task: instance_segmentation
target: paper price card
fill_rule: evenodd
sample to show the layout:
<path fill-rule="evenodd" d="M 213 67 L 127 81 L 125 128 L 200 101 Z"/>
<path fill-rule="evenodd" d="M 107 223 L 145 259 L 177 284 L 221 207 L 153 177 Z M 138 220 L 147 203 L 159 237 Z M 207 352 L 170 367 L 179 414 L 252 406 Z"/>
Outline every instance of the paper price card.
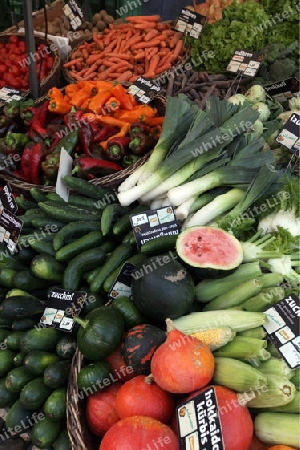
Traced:
<path fill-rule="evenodd" d="M 300 366 L 300 324 L 299 320 L 300 314 L 300 300 L 295 294 L 291 294 L 280 301 L 277 304 L 265 311 L 268 319 L 267 323 L 263 325 L 268 334 L 269 339 L 271 340 L 291 369 L 294 369 Z"/>
<path fill-rule="evenodd" d="M 235 52 L 232 58 L 227 67 L 227 71 L 235 73 L 239 73 L 245 76 L 254 77 L 258 71 L 262 61 L 263 61 L 264 56 L 262 53 L 246 51 L 238 48 Z"/>
<path fill-rule="evenodd" d="M 161 90 L 161 86 L 155 83 L 149 79 L 141 77 L 139 77 L 128 89 L 128 93 L 132 94 L 138 101 L 144 104 L 148 104 L 157 95 L 158 95 Z"/>
<path fill-rule="evenodd" d="M 83 291 L 71 291 L 58 288 L 53 288 L 48 291 L 48 297 L 43 315 L 40 320 L 39 327 L 53 327 L 62 331 L 71 332 L 76 324 L 73 318 L 79 315 L 87 299 L 87 293 Z"/>
<path fill-rule="evenodd" d="M 3 101 L 7 103 L 11 102 L 13 100 L 22 100 L 27 94 L 23 92 L 20 90 L 11 88 L 7 86 L 5 86 L 0 89 L 0 101 Z"/>
<path fill-rule="evenodd" d="M 137 244 L 138 248 L 139 248 L 145 243 L 149 241 L 158 237 L 172 235 L 179 235 L 179 227 L 174 213 L 174 209 L 171 205 L 166 207 L 161 208 L 154 210 L 149 210 L 142 213 L 137 214 L 130 217 L 131 223 Z"/>
<path fill-rule="evenodd" d="M 291 99 L 300 95 L 300 86 L 299 81 L 296 77 L 292 77 L 285 80 L 279 81 L 275 83 L 269 84 L 264 86 L 264 90 L 275 100 L 281 103 L 284 103 Z"/>
<path fill-rule="evenodd" d="M 4 208 L 8 210 L 12 213 L 15 214 L 18 208 L 15 201 L 10 185 L 3 179 L 0 179 L 0 213 L 3 207 Z"/>
<path fill-rule="evenodd" d="M 2 207 L 1 206 L 0 212 L 1 210 L 0 219 L 0 243 L 3 243 L 7 248 L 11 254 L 15 253 L 17 249 L 17 245 L 18 241 L 23 225 L 23 221 L 16 216 L 8 210 Z"/>
<path fill-rule="evenodd" d="M 63 9 L 65 16 L 69 19 L 70 23 L 71 26 L 73 30 L 77 30 L 81 25 L 81 24 L 87 20 L 86 16 L 84 12 L 76 0 L 69 0 L 67 4 L 64 5 Z"/>
<path fill-rule="evenodd" d="M 193 38 L 198 39 L 198 38 L 202 31 L 203 25 L 206 21 L 206 17 L 198 13 L 191 9 L 187 8 L 183 8 L 175 24 L 174 29 L 181 32 L 186 35 Z"/>
<path fill-rule="evenodd" d="M 128 262 L 125 262 L 122 267 L 113 284 L 109 292 L 108 297 L 113 300 L 119 297 L 131 297 L 131 293 L 132 273 L 136 270 L 136 266 Z"/>
<path fill-rule="evenodd" d="M 275 141 L 284 146 L 299 157 L 300 155 L 300 115 L 295 113 L 294 112 L 285 124 L 283 128 L 280 132 Z"/>
<path fill-rule="evenodd" d="M 179 431 L 179 440 L 180 450 L 223 450 L 225 449 L 222 432 L 217 400 L 214 388 L 210 387 L 187 402 L 177 407 L 177 420 Z"/>

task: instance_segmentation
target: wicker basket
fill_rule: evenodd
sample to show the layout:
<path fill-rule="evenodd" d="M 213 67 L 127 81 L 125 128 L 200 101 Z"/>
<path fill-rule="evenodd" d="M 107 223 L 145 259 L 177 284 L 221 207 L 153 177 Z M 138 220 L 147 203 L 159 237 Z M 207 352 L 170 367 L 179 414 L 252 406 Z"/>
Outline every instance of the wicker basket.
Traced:
<path fill-rule="evenodd" d="M 67 397 L 67 425 L 68 433 L 72 448 L 72 450 L 97 450 L 99 446 L 89 431 L 85 419 L 85 409 L 86 399 L 80 400 L 79 395 L 78 397 L 79 391 L 77 384 L 78 375 L 81 369 L 83 362 L 83 356 L 78 349 L 77 349 L 73 357 L 72 362 L 68 386 Z"/>
<path fill-rule="evenodd" d="M 51 50 L 54 57 L 54 63 L 51 71 L 48 76 L 43 79 L 40 84 L 40 97 L 44 96 L 48 91 L 52 87 L 59 87 L 62 85 L 61 64 L 61 58 L 59 50 L 54 46 L 52 42 L 47 41 L 48 44 L 51 45 Z M 17 36 L 23 40 L 25 40 L 25 33 L 14 33 L 10 34 L 0 34 L 0 43 L 4 44 L 8 42 L 10 36 Z M 35 40 L 36 46 L 45 43 L 45 40 L 39 37 L 35 36 Z M 29 95 L 30 91 L 28 90 L 23 92 L 25 95 Z M 6 103 L 0 101 L 0 108 Z"/>

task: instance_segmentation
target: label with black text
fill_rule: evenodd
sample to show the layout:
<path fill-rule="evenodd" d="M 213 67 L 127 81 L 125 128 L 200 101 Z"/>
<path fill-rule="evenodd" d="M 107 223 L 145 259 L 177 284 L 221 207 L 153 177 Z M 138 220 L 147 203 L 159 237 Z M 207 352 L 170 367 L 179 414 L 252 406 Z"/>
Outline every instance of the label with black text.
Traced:
<path fill-rule="evenodd" d="M 192 37 L 197 40 L 202 31 L 203 26 L 206 21 L 206 17 L 188 8 L 183 8 L 181 11 L 179 16 L 174 26 L 174 30 L 181 32 L 187 36 Z"/>
<path fill-rule="evenodd" d="M 300 115 L 295 113 L 294 112 L 284 125 L 282 129 L 276 138 L 276 142 L 284 146 L 293 153 L 295 153 L 299 158 L 300 152 Z"/>
<path fill-rule="evenodd" d="M 64 5 L 63 9 L 65 16 L 69 19 L 71 27 L 73 30 L 77 30 L 82 24 L 83 23 L 87 21 L 87 18 L 84 12 L 81 7 L 77 2 L 76 0 L 70 0 Z"/>
<path fill-rule="evenodd" d="M 13 100 L 22 100 L 27 94 L 27 93 L 18 89 L 15 89 L 8 86 L 5 86 L 0 89 L 0 101 L 8 103 L 12 101 Z"/>
<path fill-rule="evenodd" d="M 15 214 L 18 209 L 10 186 L 5 180 L 1 178 L 0 181 L 0 211 L 4 208 L 8 210 L 12 213 Z"/>
<path fill-rule="evenodd" d="M 0 243 L 3 243 L 7 248 L 11 254 L 15 253 L 17 249 L 17 245 L 18 241 L 23 225 L 23 221 L 21 220 L 11 212 L 5 208 L 1 207 L 0 220 Z"/>
<path fill-rule="evenodd" d="M 128 93 L 132 94 L 138 101 L 144 104 L 146 104 L 150 103 L 153 98 L 158 95 L 161 90 L 161 86 L 158 84 L 149 79 L 141 77 L 139 77 L 128 89 Z"/>
<path fill-rule="evenodd" d="M 275 100 L 281 103 L 284 103 L 291 99 L 291 98 L 299 96 L 300 86 L 299 81 L 296 77 L 292 77 L 285 80 L 279 81 L 275 83 L 269 84 L 264 86 L 264 90 Z"/>
<path fill-rule="evenodd" d="M 109 292 L 108 297 L 111 299 L 115 299 L 119 297 L 131 297 L 131 293 L 132 273 L 136 270 L 136 266 L 128 262 L 125 262 L 122 267 L 113 284 Z"/>
<path fill-rule="evenodd" d="M 245 50 L 237 49 L 227 67 L 227 71 L 235 73 L 240 73 L 245 76 L 251 77 L 255 77 L 264 58 L 264 54 L 257 52 L 252 52 Z"/>

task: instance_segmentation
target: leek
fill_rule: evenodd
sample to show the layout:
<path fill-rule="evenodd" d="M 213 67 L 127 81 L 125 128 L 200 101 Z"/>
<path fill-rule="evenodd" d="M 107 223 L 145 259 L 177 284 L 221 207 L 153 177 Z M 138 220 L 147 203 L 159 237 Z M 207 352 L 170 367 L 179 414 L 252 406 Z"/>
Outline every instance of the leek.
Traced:
<path fill-rule="evenodd" d="M 278 272 L 282 274 L 285 280 L 291 284 L 296 286 L 300 284 L 300 275 L 292 268 L 299 266 L 300 262 L 300 256 L 299 251 L 297 253 L 289 255 L 283 255 L 279 258 L 273 259 L 268 259 L 267 264 L 272 272 Z"/>

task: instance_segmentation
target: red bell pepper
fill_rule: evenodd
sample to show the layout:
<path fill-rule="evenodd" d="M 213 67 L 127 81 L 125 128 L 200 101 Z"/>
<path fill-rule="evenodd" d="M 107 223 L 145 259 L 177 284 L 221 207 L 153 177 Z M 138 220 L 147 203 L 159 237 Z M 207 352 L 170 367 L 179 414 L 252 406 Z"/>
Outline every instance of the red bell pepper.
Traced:
<path fill-rule="evenodd" d="M 89 157 L 80 157 L 73 161 L 74 166 L 72 174 L 77 174 L 77 176 L 81 178 L 85 178 L 89 175 L 93 175 L 102 176 L 114 173 L 123 169 L 122 167 L 113 162 L 102 159 L 98 159 Z"/>
<path fill-rule="evenodd" d="M 46 156 L 49 152 L 43 142 L 38 142 L 31 150 L 31 178 L 33 183 L 38 185 L 41 184 L 40 169 L 41 162 L 43 161 L 45 154 Z"/>

